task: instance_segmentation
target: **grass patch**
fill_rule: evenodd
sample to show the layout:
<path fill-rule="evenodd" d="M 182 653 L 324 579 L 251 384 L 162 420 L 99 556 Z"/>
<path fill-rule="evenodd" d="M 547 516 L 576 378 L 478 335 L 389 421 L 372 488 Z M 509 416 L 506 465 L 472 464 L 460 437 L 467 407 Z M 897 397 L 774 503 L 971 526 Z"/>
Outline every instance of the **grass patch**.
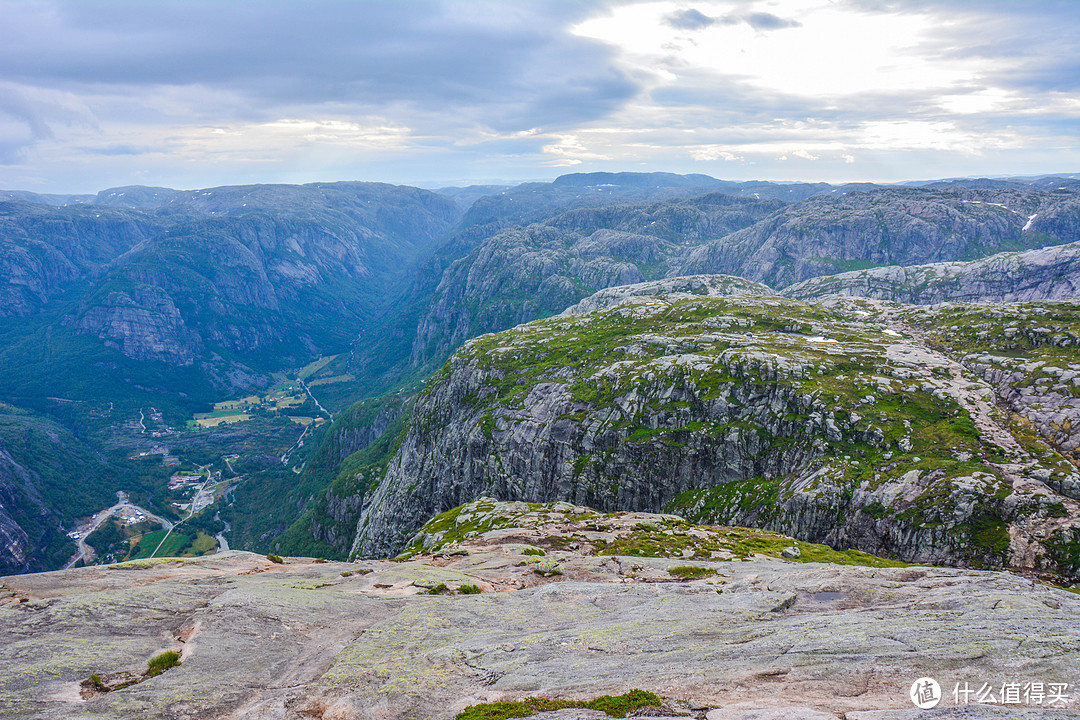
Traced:
<path fill-rule="evenodd" d="M 671 576 L 682 579 L 694 579 L 718 574 L 716 569 L 712 568 L 697 566 L 678 566 L 667 569 Z"/>
<path fill-rule="evenodd" d="M 469 594 L 479 594 L 482 592 L 480 587 L 476 585 L 470 584 L 464 584 L 458 587 L 459 593 L 468 595 Z"/>
<path fill-rule="evenodd" d="M 178 652 L 174 651 L 166 651 L 152 658 L 148 663 L 147 676 L 153 677 L 161 674 L 167 670 L 179 665 L 180 663 L 180 656 Z"/>
<path fill-rule="evenodd" d="M 470 706 L 456 716 L 456 720 L 500 720 L 532 716 L 538 713 L 567 709 L 589 709 L 603 712 L 610 717 L 625 718 L 631 712 L 649 707 L 660 707 L 662 703 L 659 697 L 652 693 L 640 690 L 631 690 L 630 692 L 617 696 L 602 696 L 589 701 L 564 700 L 539 697 L 531 697 L 521 701 L 488 703 Z"/>

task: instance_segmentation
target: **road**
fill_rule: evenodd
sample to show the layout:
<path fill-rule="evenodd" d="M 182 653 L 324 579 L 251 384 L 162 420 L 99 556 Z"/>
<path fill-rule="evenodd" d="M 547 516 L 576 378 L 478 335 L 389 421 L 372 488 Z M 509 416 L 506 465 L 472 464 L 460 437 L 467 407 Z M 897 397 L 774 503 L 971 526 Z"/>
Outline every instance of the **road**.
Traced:
<path fill-rule="evenodd" d="M 69 569 L 75 565 L 81 560 L 88 562 L 94 558 L 94 550 L 85 543 L 86 538 L 96 530 L 109 518 L 115 516 L 122 517 L 131 515 L 139 511 L 148 519 L 158 522 L 166 529 L 171 531 L 173 523 L 166 519 L 156 515 L 141 507 L 131 503 L 126 493 L 121 491 L 117 493 L 118 502 L 114 505 L 95 514 L 90 520 L 76 528 L 80 534 L 77 544 L 77 552 L 61 569 Z"/>
<path fill-rule="evenodd" d="M 322 413 L 324 413 L 330 421 L 333 421 L 333 415 L 321 405 L 317 399 L 310 390 L 306 383 L 298 376 L 297 378 L 297 382 L 305 391 Z"/>
<path fill-rule="evenodd" d="M 197 503 L 200 497 L 203 493 L 207 484 L 212 480 L 212 475 L 209 469 L 209 465 L 199 466 L 200 472 L 205 473 L 206 478 L 193 497 L 190 509 L 189 514 L 174 525 L 170 524 L 168 531 L 159 544 L 150 555 L 149 558 L 153 558 L 160 549 L 171 534 L 172 529 L 181 524 L 192 517 L 197 510 Z"/>

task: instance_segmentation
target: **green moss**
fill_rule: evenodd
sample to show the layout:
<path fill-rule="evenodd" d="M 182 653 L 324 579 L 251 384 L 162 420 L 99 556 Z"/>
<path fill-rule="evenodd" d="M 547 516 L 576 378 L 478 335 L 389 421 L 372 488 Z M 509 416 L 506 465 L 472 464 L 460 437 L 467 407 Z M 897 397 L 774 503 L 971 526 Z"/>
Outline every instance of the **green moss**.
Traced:
<path fill-rule="evenodd" d="M 485 413 L 481 418 L 480 423 L 480 428 L 483 435 L 489 440 L 493 438 L 493 432 L 496 426 L 493 416 L 489 413 Z"/>
<path fill-rule="evenodd" d="M 1059 518 L 1068 516 L 1068 511 L 1062 502 L 1058 502 L 1047 506 L 1047 513 L 1049 517 Z"/>
<path fill-rule="evenodd" d="M 481 589 L 479 586 L 472 584 L 463 584 L 459 586 L 458 591 L 461 594 L 481 594 Z"/>
<path fill-rule="evenodd" d="M 1046 559 L 1051 563 L 1047 569 L 1066 577 L 1076 577 L 1080 572 L 1080 531 L 1074 528 L 1065 528 L 1057 531 L 1048 539 L 1042 543 L 1047 550 Z"/>
<path fill-rule="evenodd" d="M 528 717 L 541 712 L 547 712 L 570 708 L 602 711 L 610 717 L 625 718 L 629 713 L 649 707 L 662 707 L 662 700 L 655 694 L 640 690 L 631 690 L 630 692 L 617 696 L 602 696 L 589 701 L 564 700 L 539 697 L 531 697 L 521 701 L 489 703 L 470 706 L 456 716 L 456 720 L 504 720 L 508 718 Z"/>
<path fill-rule="evenodd" d="M 861 508 L 861 511 L 876 519 L 881 519 L 891 514 L 890 509 L 878 501 L 875 501 Z"/>
<path fill-rule="evenodd" d="M 543 549 L 534 547 L 530 547 L 524 549 L 521 551 L 523 555 L 540 556 L 544 556 L 547 554 Z"/>
<path fill-rule="evenodd" d="M 279 564 L 284 564 L 284 560 L 281 556 L 273 554 L 267 554 L 266 559 L 274 563 Z"/>
<path fill-rule="evenodd" d="M 674 577 L 682 579 L 694 579 L 718 574 L 714 568 L 698 566 L 677 566 L 668 569 L 668 573 Z"/>

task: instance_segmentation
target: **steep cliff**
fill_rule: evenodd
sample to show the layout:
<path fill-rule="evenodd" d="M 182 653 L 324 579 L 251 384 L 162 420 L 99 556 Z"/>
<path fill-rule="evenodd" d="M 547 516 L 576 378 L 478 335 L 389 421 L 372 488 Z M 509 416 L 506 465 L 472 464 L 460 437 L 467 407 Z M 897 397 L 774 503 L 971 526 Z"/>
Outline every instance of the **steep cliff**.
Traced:
<path fill-rule="evenodd" d="M 0 202 L 0 318 L 32 315 L 73 282 L 98 275 L 110 262 L 142 241 L 160 231 L 162 224 L 158 219 L 136 212 L 109 208 L 84 206 L 60 207 L 38 203 Z"/>
<path fill-rule="evenodd" d="M 1074 467 L 1035 435 L 1018 444 L 992 407 L 993 389 L 950 357 L 893 325 L 895 308 L 854 300 L 818 307 L 777 297 L 632 298 L 613 308 L 535 322 L 469 342 L 434 376 L 418 399 L 407 434 L 376 489 L 366 499 L 352 552 L 363 557 L 396 553 L 426 517 L 480 496 L 537 501 L 565 500 L 606 510 L 676 511 L 700 519 L 780 530 L 805 540 L 858 548 L 910 561 L 1037 568 L 1072 575 L 1067 558 L 1080 508 L 1080 477 Z"/>
<path fill-rule="evenodd" d="M 76 518 L 90 514 L 108 503 L 110 494 L 101 481 L 107 471 L 103 462 L 90 448 L 56 423 L 27 412 L 0 403 L 0 573 L 37 572 L 57 567 L 73 553 L 74 547 L 60 527 Z"/>
<path fill-rule="evenodd" d="M 810 279 L 783 289 L 784 296 L 802 299 L 811 299 L 832 294 L 880 299 L 919 305 L 947 302 L 1019 302 L 1071 298 L 1080 294 L 1080 242 L 1020 252 L 1002 253 L 976 261 L 939 263 L 907 267 L 888 266 Z"/>
<path fill-rule="evenodd" d="M 1073 242 L 1080 236 L 1080 192 L 1065 190 L 1035 190 L 1023 188 L 965 189 L 888 188 L 840 195 L 818 196 L 790 206 L 755 225 L 709 243 L 693 251 L 675 274 L 712 273 L 735 274 L 779 288 L 814 277 L 881 265 L 912 265 L 935 262 L 974 259 L 1005 250 L 1019 250 Z"/>

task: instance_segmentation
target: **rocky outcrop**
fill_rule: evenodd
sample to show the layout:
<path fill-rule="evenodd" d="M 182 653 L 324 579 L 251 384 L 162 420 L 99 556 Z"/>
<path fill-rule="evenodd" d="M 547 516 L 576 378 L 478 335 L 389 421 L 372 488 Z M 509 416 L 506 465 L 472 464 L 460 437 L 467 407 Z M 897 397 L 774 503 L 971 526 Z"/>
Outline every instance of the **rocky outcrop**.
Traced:
<path fill-rule="evenodd" d="M 129 293 L 121 291 L 109 293 L 103 298 L 101 304 L 88 306 L 75 324 L 81 330 L 94 333 L 109 346 L 118 350 L 127 357 L 143 361 L 157 361 L 180 366 L 190 366 L 204 349 L 201 337 L 195 332 L 188 328 L 168 293 L 152 284 L 133 287 Z"/>
<path fill-rule="evenodd" d="M 697 276 L 678 277 L 608 288 L 599 291 L 563 311 L 562 315 L 580 315 L 600 309 L 606 309 L 643 296 L 665 296 L 670 300 L 706 296 L 715 297 L 731 295 L 750 295 L 767 296 L 774 295 L 775 291 L 764 285 L 733 276 L 715 275 L 701 275 Z"/>
<path fill-rule="evenodd" d="M 383 556 L 397 553 L 425 517 L 483 495 L 525 501 L 565 500 L 606 510 L 677 511 L 708 521 L 765 527 L 811 541 L 858 548 L 910 561 L 990 566 L 1012 565 L 1066 573 L 1044 542 L 1069 542 L 1072 524 L 1080 520 L 1076 499 L 1057 493 L 1080 482 L 1075 469 L 1044 444 L 1038 453 L 1019 445 L 1000 424 L 985 401 L 994 391 L 949 357 L 890 327 L 890 317 L 869 303 L 816 307 L 789 300 L 756 297 L 688 298 L 677 296 L 624 301 L 614 308 L 536 322 L 469 342 L 430 382 L 416 402 L 409 430 L 358 522 L 354 555 Z"/>
<path fill-rule="evenodd" d="M 1080 359 L 1076 356 L 1080 343 L 1080 328 L 1076 321 L 1076 302 L 1035 302 L 1019 304 L 949 304 L 926 308 L 906 309 L 899 317 L 915 331 L 923 333 L 928 343 L 947 351 L 994 388 L 1000 403 L 1030 426 L 1017 428 L 1022 433 L 1044 438 L 1059 450 L 1075 453 L 1080 446 Z"/>
<path fill-rule="evenodd" d="M 470 706 L 502 701 L 502 717 L 532 696 L 584 701 L 638 689 L 657 696 L 649 717 L 802 720 L 910 720 L 916 716 L 908 691 L 919 677 L 938 677 L 946 696 L 932 717 L 1056 718 L 1074 715 L 1075 698 L 1025 705 L 957 707 L 952 684 L 1018 682 L 1077 685 L 1080 596 L 1007 573 L 904 566 L 748 529 L 699 527 L 673 515 L 607 514 L 568 504 L 497 503 L 485 500 L 452 511 L 426 525 L 425 537 L 440 539 L 409 561 L 347 564 L 286 557 L 282 563 L 239 551 L 190 560 L 159 560 L 0 579 L 0 686 L 5 716 L 67 720 L 200 717 L 230 718 L 453 719 Z M 161 651 L 178 651 L 180 663 L 160 676 L 117 692 L 82 694 L 82 684 L 96 674 L 103 682 L 124 672 L 137 676 Z M 583 710 L 554 717 L 600 719 L 608 715 Z M 778 557 L 791 546 L 801 551 L 794 562 Z"/>
<path fill-rule="evenodd" d="M 1022 302 L 1071 298 L 1080 294 L 1080 242 L 1015 253 L 1003 253 L 976 261 L 941 263 L 908 267 L 889 266 L 811 279 L 784 289 L 785 296 L 801 299 L 811 299 L 831 294 L 879 299 L 921 305 L 949 302 Z"/>
<path fill-rule="evenodd" d="M 815 277 L 885 265 L 904 266 L 979 258 L 996 252 L 1075 242 L 1080 235 L 1080 193 L 1073 191 L 1053 191 L 1022 189 L 955 189 L 890 188 L 840 195 L 818 196 L 790 206 L 755 225 L 696 248 L 676 270 L 677 274 L 722 273 L 737 275 L 780 288 Z"/>

